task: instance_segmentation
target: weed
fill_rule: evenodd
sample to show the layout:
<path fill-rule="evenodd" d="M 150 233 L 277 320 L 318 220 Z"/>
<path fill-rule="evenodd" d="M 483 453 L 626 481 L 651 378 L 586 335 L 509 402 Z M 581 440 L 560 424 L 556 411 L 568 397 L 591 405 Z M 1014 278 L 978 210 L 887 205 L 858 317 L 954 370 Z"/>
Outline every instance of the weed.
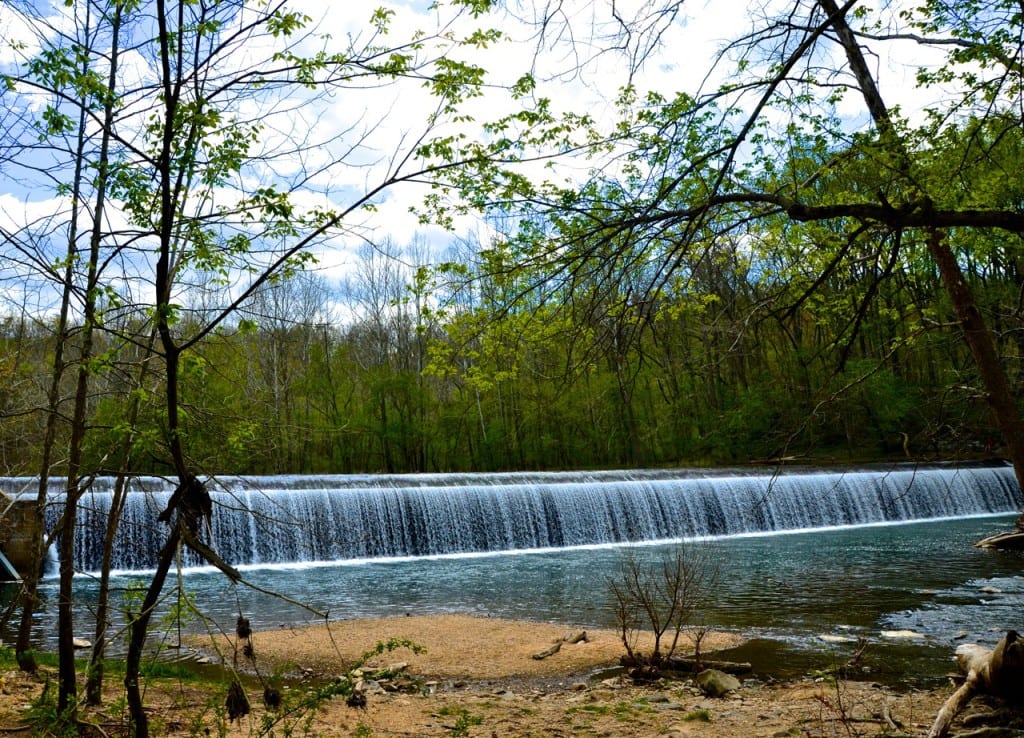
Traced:
<path fill-rule="evenodd" d="M 196 671 L 187 665 L 178 664 L 157 660 L 149 660 L 140 663 L 140 675 L 150 678 L 166 678 L 181 681 L 194 681 L 200 678 Z M 113 673 L 123 672 L 123 662 L 113 662 L 121 666 L 112 670 Z"/>
<path fill-rule="evenodd" d="M 23 661 L 32 660 L 37 666 L 50 666 L 56 668 L 58 665 L 58 660 L 55 653 L 41 652 L 35 649 L 29 649 L 22 653 L 19 659 L 16 655 L 15 649 L 10 647 L 4 647 L 0 649 L 0 662 L 20 666 Z"/>
<path fill-rule="evenodd" d="M 126 721 L 128 716 L 128 708 L 126 696 L 122 694 L 107 704 L 107 711 L 113 719 L 119 722 Z"/>
<path fill-rule="evenodd" d="M 55 697 L 48 678 L 39 696 L 30 702 L 26 715 L 27 720 L 34 736 L 45 736 L 49 738 L 70 738 L 78 734 L 77 726 L 72 718 L 73 707 L 63 712 L 58 711 Z"/>
<path fill-rule="evenodd" d="M 444 716 L 455 716 L 456 720 L 449 733 L 454 738 L 460 738 L 469 735 L 469 728 L 473 726 L 480 725 L 483 721 L 482 716 L 472 714 L 464 708 L 459 707 L 445 706 L 436 714 Z"/>
<path fill-rule="evenodd" d="M 426 648 L 408 639 L 391 638 L 386 641 L 378 641 L 376 645 L 371 649 L 363 653 L 361 657 L 356 664 L 356 668 L 360 667 L 375 656 L 403 648 L 407 648 L 415 654 L 426 653 Z"/>
<path fill-rule="evenodd" d="M 192 738 L 198 738 L 199 736 L 209 734 L 205 724 L 205 719 L 209 710 L 195 712 L 190 721 L 188 727 L 188 735 Z"/>
<path fill-rule="evenodd" d="M 656 712 L 655 709 L 644 701 L 635 703 L 620 702 L 615 705 L 613 709 L 614 714 L 617 720 L 622 721 L 627 721 L 632 719 L 641 714 L 647 713 L 648 714 Z"/>

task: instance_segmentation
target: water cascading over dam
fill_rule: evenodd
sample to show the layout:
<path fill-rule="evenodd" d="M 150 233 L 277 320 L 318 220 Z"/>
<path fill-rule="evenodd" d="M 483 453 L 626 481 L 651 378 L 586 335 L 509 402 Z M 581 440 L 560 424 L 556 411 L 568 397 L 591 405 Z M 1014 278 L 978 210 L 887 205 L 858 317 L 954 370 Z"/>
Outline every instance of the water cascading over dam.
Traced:
<path fill-rule="evenodd" d="M 894 470 L 810 471 L 785 473 L 656 471 L 569 473 L 219 477 L 207 483 L 215 503 L 212 525 L 212 545 L 231 565 L 274 564 L 550 548 L 791 530 L 1016 512 L 1021 508 L 1021 494 L 1009 465 L 955 469 L 902 467 Z M 152 569 L 167 528 L 155 519 L 175 489 L 172 482 L 147 476 L 133 480 L 120 528 L 114 570 Z M 75 565 L 82 571 L 98 571 L 112 479 L 97 479 L 81 501 Z M 31 480 L 0 478 L 0 489 L 26 489 Z M 54 479 L 54 517 L 58 514 L 62 480 Z"/>

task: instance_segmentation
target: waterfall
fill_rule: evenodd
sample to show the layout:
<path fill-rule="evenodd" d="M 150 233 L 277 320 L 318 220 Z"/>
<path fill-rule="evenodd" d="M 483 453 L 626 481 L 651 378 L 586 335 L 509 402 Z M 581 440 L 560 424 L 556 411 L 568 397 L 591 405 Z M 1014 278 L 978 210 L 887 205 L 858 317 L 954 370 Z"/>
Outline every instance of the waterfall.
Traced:
<path fill-rule="evenodd" d="M 207 482 L 215 503 L 212 525 L 212 546 L 232 565 L 271 564 L 548 548 L 817 528 L 1016 512 L 1021 506 L 1021 495 L 1010 466 L 924 468 L 905 466 L 882 470 L 770 472 L 738 471 L 700 472 L 675 470 L 575 473 L 218 477 Z M 134 479 L 120 528 L 115 570 L 152 569 L 167 528 L 156 520 L 174 488 L 170 482 L 150 477 Z M 85 572 L 98 570 L 112 480 L 98 478 L 80 502 L 79 529 L 75 544 L 76 566 Z M 0 479 L 0 490 L 22 489 L 26 479 Z M 54 479 L 53 521 L 58 513 L 62 479 Z"/>

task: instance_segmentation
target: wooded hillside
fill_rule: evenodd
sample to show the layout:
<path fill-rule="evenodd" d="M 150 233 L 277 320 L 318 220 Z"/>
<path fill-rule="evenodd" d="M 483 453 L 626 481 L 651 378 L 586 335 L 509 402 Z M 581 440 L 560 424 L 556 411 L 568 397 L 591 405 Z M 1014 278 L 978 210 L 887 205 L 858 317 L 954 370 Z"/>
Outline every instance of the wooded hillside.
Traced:
<path fill-rule="evenodd" d="M 522 303 L 510 311 L 490 293 L 503 288 L 466 254 L 477 281 L 465 288 L 409 291 L 415 275 L 368 256 L 350 284 L 337 286 L 314 274 L 299 274 L 260 292 L 243 313 L 247 322 L 224 327 L 197 345 L 181 372 L 181 397 L 190 418 L 185 443 L 201 468 L 214 472 L 248 473 L 489 470 L 744 463 L 786 457 L 811 462 L 974 457 L 999 453 L 998 442 L 973 367 L 936 274 L 910 248 L 893 264 L 881 264 L 869 253 L 833 274 L 806 300 L 801 295 L 816 268 L 813 245 L 798 236 L 771 255 L 751 253 L 748 241 L 721 247 L 694 267 L 685 289 L 652 303 L 630 303 L 628 294 L 616 295 L 623 309 L 600 319 L 574 308 L 574 295 L 564 294 L 561 305 Z M 85 465 L 97 470 L 127 432 L 125 412 L 132 397 L 139 399 L 140 427 L 134 435 L 136 471 L 168 473 L 158 448 L 162 432 L 161 374 L 151 371 L 135 386 L 145 356 L 130 326 L 109 319 L 97 340 L 102 358 L 94 364 Z M 0 427 L 5 475 L 35 473 L 45 430 L 45 384 L 55 339 L 46 320 L 8 317 L 3 321 L 3 423 Z M 1021 350 L 1020 260 L 1006 244 L 983 242 L 984 253 L 964 250 L 970 279 L 1008 357 Z M 1007 362 L 1014 378 L 1020 364 Z"/>

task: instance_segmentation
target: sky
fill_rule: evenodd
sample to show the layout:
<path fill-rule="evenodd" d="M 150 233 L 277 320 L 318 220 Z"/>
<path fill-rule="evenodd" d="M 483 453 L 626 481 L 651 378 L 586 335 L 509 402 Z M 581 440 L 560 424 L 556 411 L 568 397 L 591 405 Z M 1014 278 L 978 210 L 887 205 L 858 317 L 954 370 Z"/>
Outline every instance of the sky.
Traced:
<path fill-rule="evenodd" d="M 488 69 L 494 89 L 464 108 L 478 122 L 512 110 L 505 88 L 525 73 L 533 72 L 538 84 L 536 95 L 550 98 L 556 111 L 585 111 L 599 119 L 611 120 L 611 100 L 625 83 L 664 93 L 709 91 L 730 78 L 727 63 L 708 71 L 726 42 L 747 33 L 761 14 L 773 12 L 740 0 L 686 1 L 672 22 L 663 27 L 659 43 L 640 70 L 631 71 L 627 52 L 599 52 L 619 30 L 612 9 L 621 17 L 638 17 L 656 24 L 649 0 L 565 0 L 509 1 L 502 12 L 477 20 L 464 13 L 452 22 L 451 11 L 415 0 L 379 4 L 394 11 L 388 40 L 408 39 L 418 30 L 463 33 L 477 26 L 498 24 L 504 39 L 465 57 Z M 307 190 L 296 198 L 299 204 L 343 206 L 379 181 L 393 164 L 396 153 L 406 152 L 428 130 L 425 122 L 436 104 L 418 79 L 383 85 L 368 85 L 323 98 L 309 93 L 308 104 L 280 101 L 274 115 L 253 111 L 264 118 L 264 150 L 278 154 L 273 163 L 247 174 L 261 179 L 309 177 Z M 421 224 L 410 210 L 428 190 L 423 185 L 401 185 L 374 198 L 376 210 L 349 218 L 349 229 L 315 247 L 321 273 L 334 282 L 352 271 L 362 242 L 429 243 L 439 252 L 454 238 L 472 234 L 484 241 L 491 235 L 486 221 L 475 215 L 459 219 L 455 235 L 439 227 Z M 297 0 L 290 6 L 309 15 L 317 32 L 331 37 L 324 45 L 333 51 L 368 41 L 373 29 L 368 20 L 374 3 Z M 20 224 L 60 211 L 62 205 L 49 187 L 28 186 L 16 168 L 0 167 L 0 226 L 16 231 Z M 911 111 L 927 102 L 912 86 L 914 67 L 939 60 L 922 56 L 920 48 L 905 43 L 873 46 L 883 94 Z M 31 42 L 15 54 L 7 42 L 31 40 L 34 33 L 20 26 L 8 3 L 0 3 L 0 63 L 7 68 L 34 51 Z M 121 61 L 129 76 L 144 81 L 154 73 L 143 57 L 130 54 Z M 268 53 L 268 49 L 251 43 L 234 50 L 232 59 L 241 69 L 249 59 Z M 839 109 L 854 122 L 865 117 L 860 99 L 849 94 Z M 315 144 L 304 160 L 284 154 L 297 138 Z M 541 42 L 534 19 L 557 8 Z M 55 3 L 50 20 L 55 27 L 69 27 L 61 3 Z M 458 124 L 474 136 L 476 121 Z M 38 110 L 38 99 L 28 108 Z M 345 166 L 331 164 L 341 158 Z"/>
<path fill-rule="evenodd" d="M 538 84 L 536 97 L 549 97 L 558 111 L 585 111 L 612 126 L 613 112 L 612 101 L 622 86 L 632 82 L 642 94 L 649 89 L 670 97 L 680 90 L 694 95 L 711 91 L 730 79 L 733 68 L 727 61 L 711 66 L 729 42 L 756 27 L 759 18 L 791 3 L 768 0 L 767 6 L 744 0 L 687 0 L 672 23 L 663 26 L 659 43 L 641 69 L 631 71 L 628 52 L 599 52 L 621 37 L 612 9 L 621 17 L 645 19 L 652 27 L 661 22 L 648 18 L 655 3 L 642 0 L 508 2 L 509 11 L 496 17 L 506 40 L 479 53 L 479 63 L 492 72 L 495 83 L 508 86 L 525 71 L 534 71 Z M 918 45 L 906 43 L 873 44 L 870 59 L 875 64 L 883 95 L 913 116 L 932 101 L 914 87 L 914 72 L 919 65 L 941 63 L 941 52 L 925 53 Z M 406 242 L 414 232 L 425 232 L 430 242 L 441 243 L 450 235 L 418 224 L 408 212 L 408 203 L 418 197 L 404 188 L 389 193 L 383 200 L 372 228 L 386 227 L 398 243 Z M 374 104 L 390 113 L 379 132 L 391 136 L 409 135 L 422 115 L 406 115 L 417 92 L 403 89 L 381 90 Z M 364 11 L 354 2 L 331 7 L 328 25 L 338 23 L 350 34 L 364 26 Z M 429 27 L 432 15 L 418 3 L 395 4 L 396 16 L 408 30 Z M 857 127 L 870 123 L 859 94 L 847 94 L 837 110 Z M 479 121 L 491 118 L 508 103 L 506 95 L 498 94 L 483 98 L 467 108 Z M 547 47 L 538 42 L 535 17 L 554 8 L 559 9 L 549 27 Z M 905 3 L 887 3 L 887 17 L 893 19 Z M 470 217 L 461 227 L 468 230 L 487 228 Z M 418 99 L 424 110 L 430 103 L 424 98 Z"/>

